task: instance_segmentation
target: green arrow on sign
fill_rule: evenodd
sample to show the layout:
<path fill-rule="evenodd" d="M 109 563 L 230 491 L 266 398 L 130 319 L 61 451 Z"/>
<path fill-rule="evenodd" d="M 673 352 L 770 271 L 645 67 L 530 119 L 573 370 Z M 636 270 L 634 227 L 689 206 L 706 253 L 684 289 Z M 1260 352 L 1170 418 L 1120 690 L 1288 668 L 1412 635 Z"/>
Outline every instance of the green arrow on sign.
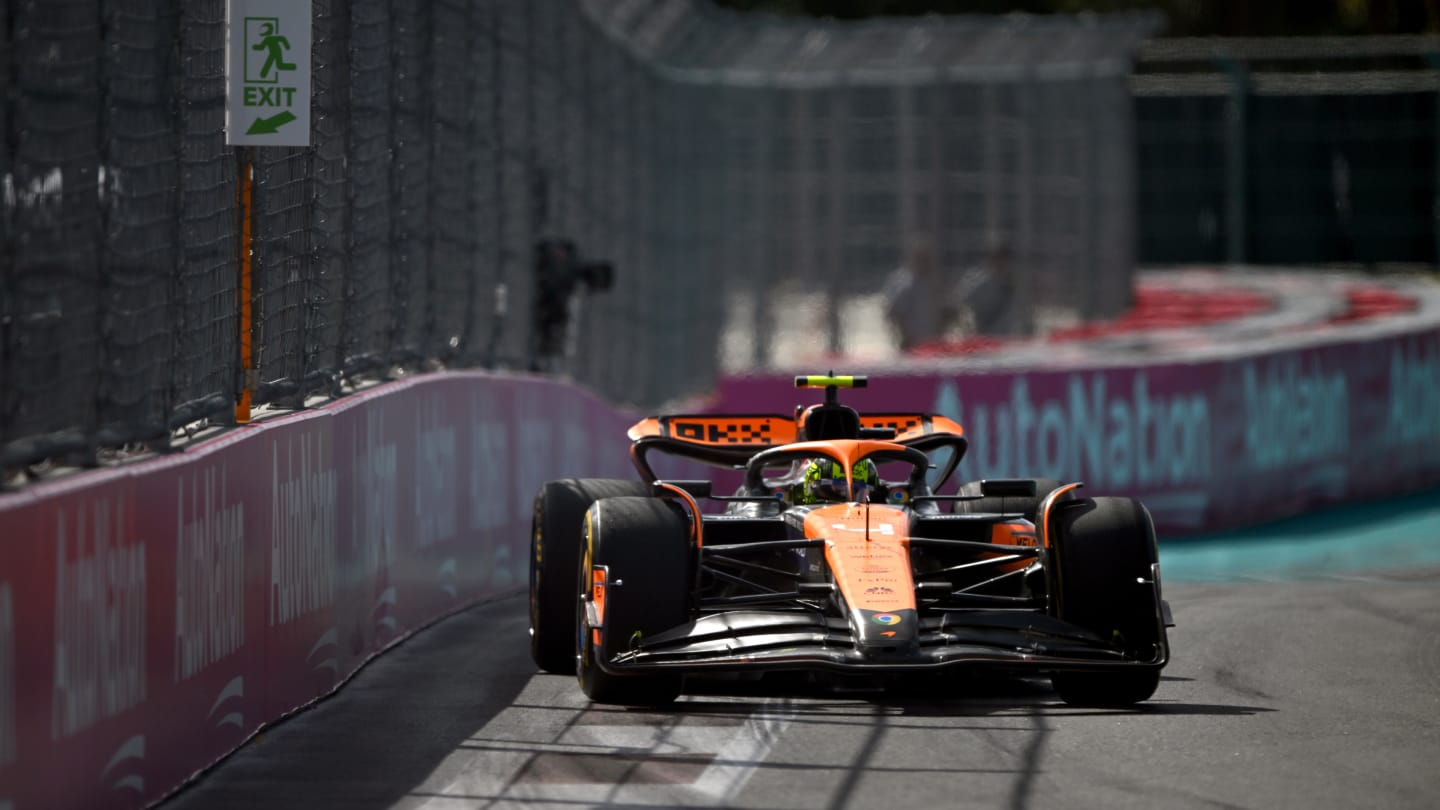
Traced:
<path fill-rule="evenodd" d="M 283 111 L 269 118 L 257 118 L 246 132 L 247 135 L 268 134 L 275 134 L 281 126 L 295 120 L 296 116 L 288 111 Z"/>

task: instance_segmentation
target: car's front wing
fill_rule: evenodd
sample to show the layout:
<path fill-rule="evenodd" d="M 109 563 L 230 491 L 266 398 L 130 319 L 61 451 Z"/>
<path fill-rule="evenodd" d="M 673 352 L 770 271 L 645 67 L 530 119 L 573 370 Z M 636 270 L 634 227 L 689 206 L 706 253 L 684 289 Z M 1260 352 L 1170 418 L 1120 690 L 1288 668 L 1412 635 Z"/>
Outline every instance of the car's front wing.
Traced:
<path fill-rule="evenodd" d="M 730 671 L 824 669 L 860 672 L 928 670 L 952 667 L 985 667 L 1022 670 L 1103 669 L 1118 667 L 1164 667 L 1169 654 L 1163 628 L 1153 656 L 1143 659 L 1128 656 L 1088 631 L 1044 614 L 1024 611 L 954 611 L 924 616 L 916 633 L 906 642 L 891 645 L 858 643 L 845 619 L 802 610 L 736 610 L 702 616 L 693 622 L 650 637 L 637 639 L 631 649 L 599 663 L 604 671 L 620 674 L 659 670 Z"/>

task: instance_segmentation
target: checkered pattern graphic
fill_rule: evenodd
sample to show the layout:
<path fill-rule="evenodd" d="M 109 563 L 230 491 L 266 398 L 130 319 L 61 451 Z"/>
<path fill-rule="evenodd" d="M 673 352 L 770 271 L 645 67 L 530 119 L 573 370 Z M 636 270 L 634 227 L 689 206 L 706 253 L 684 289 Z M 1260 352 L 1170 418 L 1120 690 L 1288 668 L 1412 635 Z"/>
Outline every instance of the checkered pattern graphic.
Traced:
<path fill-rule="evenodd" d="M 745 443 L 769 443 L 771 431 L 769 422 L 729 425 L 728 430 L 739 434 L 739 438 L 731 440 Z"/>
<path fill-rule="evenodd" d="M 753 421 L 737 421 L 705 420 L 703 421 L 677 421 L 670 424 L 672 435 L 678 438 L 707 443 L 746 445 L 753 444 L 771 444 L 773 437 L 769 420 Z"/>
<path fill-rule="evenodd" d="M 704 425 L 700 423 L 688 422 L 677 422 L 670 425 L 673 435 L 678 438 L 694 440 L 703 440 L 704 434 Z"/>
<path fill-rule="evenodd" d="M 898 435 L 914 429 L 920 428 L 923 424 L 921 415 L 914 416 L 899 416 L 862 418 L 862 424 L 866 427 L 884 427 L 893 428 Z"/>

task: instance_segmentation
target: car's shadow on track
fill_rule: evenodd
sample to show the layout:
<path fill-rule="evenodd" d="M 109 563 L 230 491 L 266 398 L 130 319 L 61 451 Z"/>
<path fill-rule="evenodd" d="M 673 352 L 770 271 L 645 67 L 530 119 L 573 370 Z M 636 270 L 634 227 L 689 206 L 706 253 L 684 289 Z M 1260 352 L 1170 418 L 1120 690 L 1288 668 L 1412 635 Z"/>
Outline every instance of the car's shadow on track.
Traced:
<path fill-rule="evenodd" d="M 1245 716 L 1278 711 L 1266 706 L 1242 704 L 1199 704 L 1166 699 L 1163 688 L 1150 700 L 1125 708 L 1099 708 L 1067 705 L 1057 697 L 1046 679 L 978 677 L 905 679 L 886 683 L 820 682 L 804 677 L 770 677 L 758 680 L 690 679 L 685 687 L 688 698 L 674 705 L 673 711 L 688 713 L 747 714 L 774 710 L 775 699 L 788 699 L 785 713 L 799 716 L 872 717 L 877 712 L 912 717 L 975 717 L 1010 714 L 1055 716 L 1118 715 L 1178 715 Z M 1191 678 L 1163 677 L 1162 681 L 1187 682 Z"/>

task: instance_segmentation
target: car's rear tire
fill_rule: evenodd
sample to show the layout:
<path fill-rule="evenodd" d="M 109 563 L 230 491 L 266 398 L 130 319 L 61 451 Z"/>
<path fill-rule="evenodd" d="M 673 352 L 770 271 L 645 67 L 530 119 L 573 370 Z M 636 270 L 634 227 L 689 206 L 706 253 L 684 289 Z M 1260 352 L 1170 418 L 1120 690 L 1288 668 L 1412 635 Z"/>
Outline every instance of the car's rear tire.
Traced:
<path fill-rule="evenodd" d="M 1035 496 L 1013 496 L 1009 497 L 991 496 L 981 496 L 981 483 L 977 481 L 963 483 L 959 490 L 959 495 L 970 496 L 978 496 L 976 500 L 954 502 L 953 512 L 959 514 L 996 513 L 1017 513 L 1022 514 L 1033 523 L 1038 523 L 1037 515 L 1042 502 L 1049 493 L 1062 485 L 1060 481 L 1053 479 L 1033 479 L 1036 485 Z"/>
<path fill-rule="evenodd" d="M 604 671 L 598 664 L 630 649 L 634 640 L 679 626 L 689 619 L 690 586 L 690 521 L 679 505 L 661 499 L 625 497 L 605 499 L 592 506 L 586 519 L 586 549 L 578 566 L 582 595 L 594 595 L 593 566 L 607 566 L 608 574 L 602 632 L 592 628 L 584 618 L 584 600 L 577 606 L 576 669 L 582 690 L 592 701 L 625 705 L 659 705 L 671 702 L 681 693 L 682 679 L 679 674 L 639 675 L 616 675 Z"/>
<path fill-rule="evenodd" d="M 1054 514 L 1059 617 L 1114 642 L 1130 657 L 1142 661 L 1155 660 L 1164 640 L 1157 590 L 1153 583 L 1152 565 L 1158 561 L 1155 533 L 1149 512 L 1135 499 L 1104 497 L 1072 500 L 1058 508 Z M 1051 678 L 1055 690 L 1066 703 L 1087 706 L 1113 707 L 1130 705 L 1151 698 L 1159 683 L 1160 667 L 1127 666 L 1104 670 L 1080 671 L 1055 671 Z"/>
<path fill-rule="evenodd" d="M 557 674 L 574 674 L 575 668 L 576 605 L 578 598 L 575 575 L 584 542 L 583 525 L 585 514 L 592 504 L 602 498 L 622 496 L 644 496 L 650 489 L 642 482 L 611 479 L 566 479 L 544 483 L 534 501 L 530 558 L 530 631 L 532 660 L 543 670 Z"/>

